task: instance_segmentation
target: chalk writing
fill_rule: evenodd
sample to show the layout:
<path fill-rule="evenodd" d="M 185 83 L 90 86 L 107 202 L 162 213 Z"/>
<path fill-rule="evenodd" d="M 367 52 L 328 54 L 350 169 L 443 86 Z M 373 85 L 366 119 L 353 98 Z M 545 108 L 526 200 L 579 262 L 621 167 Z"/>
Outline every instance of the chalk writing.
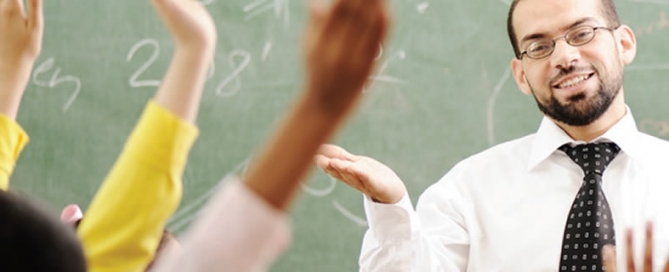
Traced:
<path fill-rule="evenodd" d="M 425 13 L 425 12 L 429 6 L 429 3 L 427 2 L 421 2 L 423 3 L 419 3 L 416 7 L 417 11 L 422 14 Z"/>
<path fill-rule="evenodd" d="M 43 81 L 39 79 L 40 75 L 50 71 L 54 68 L 55 60 L 54 58 L 49 58 L 37 66 L 33 73 L 32 78 L 32 82 L 36 85 L 42 87 L 50 88 L 54 88 L 59 85 L 65 83 L 71 83 L 74 87 L 71 94 L 64 104 L 62 108 L 63 112 L 67 111 L 70 107 L 77 97 L 81 89 L 82 85 L 81 80 L 77 77 L 69 75 L 61 76 L 60 77 L 61 67 L 56 67 L 48 81 Z"/>
<path fill-rule="evenodd" d="M 160 46 L 155 39 L 144 39 L 139 42 L 133 46 L 126 57 L 126 61 L 128 62 L 132 60 L 136 52 L 143 47 L 147 46 L 153 49 L 151 56 L 132 74 L 129 80 L 129 85 L 134 88 L 141 87 L 145 87 L 149 86 L 156 87 L 160 85 L 160 80 L 154 80 L 150 79 L 144 80 L 138 80 L 141 74 L 143 73 L 155 62 L 159 55 L 160 51 Z"/>
<path fill-rule="evenodd" d="M 266 61 L 267 58 L 272 47 L 272 43 L 268 41 L 264 45 L 261 57 L 261 59 L 263 62 Z"/>
<path fill-rule="evenodd" d="M 256 0 L 246 5 L 242 8 L 243 12 L 247 13 L 245 20 L 247 21 L 264 13 L 273 11 L 275 18 L 279 19 L 283 19 L 284 25 L 288 26 L 290 21 L 289 0 Z"/>
<path fill-rule="evenodd" d="M 301 185 L 304 192 L 308 195 L 322 198 L 330 195 L 334 190 L 337 184 L 337 180 L 334 178 L 328 175 L 328 184 L 323 189 L 319 189 L 313 188 L 305 184 Z M 366 220 L 356 215 L 340 204 L 337 200 L 333 200 L 332 204 L 336 211 L 337 211 L 345 217 L 357 225 L 364 227 L 368 226 Z"/>
<path fill-rule="evenodd" d="M 380 66 L 376 75 L 370 76 L 370 81 L 365 89 L 365 92 L 372 89 L 376 82 L 382 82 L 397 83 L 401 84 L 405 83 L 405 81 L 395 77 L 386 75 L 384 74 L 389 65 L 394 61 L 398 59 L 402 60 L 406 58 L 406 54 L 404 50 L 398 50 L 389 56 Z M 379 54 L 376 58 L 377 60 L 380 59 L 383 53 L 383 48 L 381 47 Z"/>
<path fill-rule="evenodd" d="M 222 80 L 216 88 L 216 95 L 223 97 L 230 97 L 238 93 L 242 86 L 242 83 L 239 76 L 244 69 L 249 65 L 251 58 L 250 53 L 246 51 L 242 50 L 233 50 L 230 54 L 228 59 L 230 66 L 233 70 L 233 72 Z M 235 58 L 242 58 L 239 64 L 236 63 Z M 232 85 L 228 88 L 229 83 Z"/>

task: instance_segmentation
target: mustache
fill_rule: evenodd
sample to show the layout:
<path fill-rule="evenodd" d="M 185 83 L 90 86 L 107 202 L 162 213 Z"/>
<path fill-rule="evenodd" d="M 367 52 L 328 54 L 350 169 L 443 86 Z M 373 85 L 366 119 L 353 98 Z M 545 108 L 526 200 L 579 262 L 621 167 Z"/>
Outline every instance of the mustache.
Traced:
<path fill-rule="evenodd" d="M 597 69 L 593 66 L 592 65 L 586 66 L 575 66 L 574 65 L 564 68 L 562 68 L 558 71 L 556 75 L 552 76 L 549 82 L 550 82 L 550 86 L 554 86 L 558 82 L 559 82 L 564 78 L 569 76 L 575 74 L 586 72 L 588 73 L 597 72 Z"/>

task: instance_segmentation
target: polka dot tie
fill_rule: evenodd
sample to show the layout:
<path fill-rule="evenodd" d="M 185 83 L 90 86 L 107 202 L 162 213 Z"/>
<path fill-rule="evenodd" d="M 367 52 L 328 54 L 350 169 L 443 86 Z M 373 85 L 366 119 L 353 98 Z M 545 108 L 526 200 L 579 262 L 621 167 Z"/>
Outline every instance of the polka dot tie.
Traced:
<path fill-rule="evenodd" d="M 564 232 L 559 271 L 606 271 L 602 264 L 601 251 L 603 246 L 607 244 L 615 244 L 615 237 L 612 217 L 607 200 L 602 189 L 602 175 L 607 166 L 621 150 L 615 143 L 590 143 L 572 147 L 568 144 L 561 146 L 560 150 L 564 151 L 573 161 L 581 167 L 584 173 L 584 181 L 577 194 L 570 210 Z"/>

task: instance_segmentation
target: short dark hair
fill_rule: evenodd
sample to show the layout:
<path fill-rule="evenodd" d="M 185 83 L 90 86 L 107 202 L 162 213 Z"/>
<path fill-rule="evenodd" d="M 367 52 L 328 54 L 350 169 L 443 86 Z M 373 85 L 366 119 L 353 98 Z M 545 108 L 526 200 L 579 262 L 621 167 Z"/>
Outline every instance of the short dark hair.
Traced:
<path fill-rule="evenodd" d="M 87 268 L 85 258 L 82 247 L 74 231 L 66 226 L 53 214 L 49 212 L 36 202 L 25 197 L 18 196 L 13 193 L 0 190 L 0 271 L 22 271 L 85 272 Z"/>
<path fill-rule="evenodd" d="M 613 0 L 600 0 L 600 10 L 601 14 L 607 22 L 609 28 L 610 27 L 617 28 L 621 24 Z M 513 15 L 517 5 L 521 0 L 513 0 L 510 6 L 507 19 L 507 32 L 516 58 L 520 58 L 520 51 L 515 31 L 513 24 Z"/>

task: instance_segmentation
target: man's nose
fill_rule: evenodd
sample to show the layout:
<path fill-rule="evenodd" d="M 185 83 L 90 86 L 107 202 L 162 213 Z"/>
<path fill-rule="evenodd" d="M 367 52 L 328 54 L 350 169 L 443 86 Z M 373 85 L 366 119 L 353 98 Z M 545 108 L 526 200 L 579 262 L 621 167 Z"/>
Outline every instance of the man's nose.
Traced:
<path fill-rule="evenodd" d="M 560 70 L 567 69 L 571 67 L 577 63 L 581 57 L 579 48 L 569 44 L 564 40 L 560 39 L 555 42 L 555 47 L 553 52 L 550 57 L 551 65 L 553 67 Z"/>

